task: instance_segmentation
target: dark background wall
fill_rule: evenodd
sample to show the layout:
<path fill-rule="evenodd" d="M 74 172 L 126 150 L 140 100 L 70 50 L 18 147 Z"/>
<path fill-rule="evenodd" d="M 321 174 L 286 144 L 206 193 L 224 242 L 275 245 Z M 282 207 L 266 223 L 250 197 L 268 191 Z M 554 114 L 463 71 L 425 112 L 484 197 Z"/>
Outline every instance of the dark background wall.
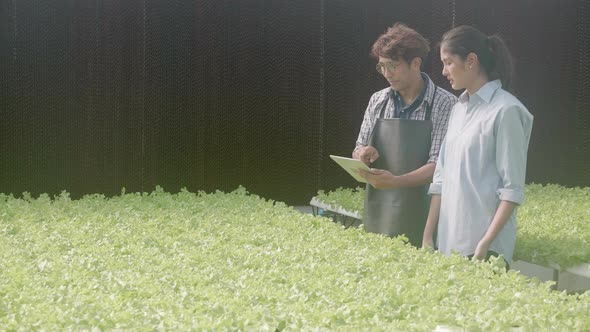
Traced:
<path fill-rule="evenodd" d="M 502 33 L 517 59 L 517 95 L 536 117 L 529 154 L 527 182 L 558 183 L 570 186 L 590 186 L 590 60 L 590 4 L 584 0 L 400 0 L 396 1 L 288 0 L 188 0 L 166 1 L 130 0 L 0 0 L 0 192 L 19 194 L 23 192 L 56 194 L 65 189 L 74 197 L 90 193 L 118 194 L 123 186 L 128 191 L 151 191 L 157 184 L 174 193 L 184 186 L 192 191 L 232 190 L 241 184 L 253 193 L 294 204 L 306 203 L 319 190 L 357 184 L 328 158 L 328 154 L 349 155 L 354 145 L 368 99 L 373 92 L 387 85 L 374 69 L 374 61 L 368 55 L 372 42 L 393 22 L 402 21 L 421 32 L 435 45 L 445 31 L 460 24 L 472 24 L 487 33 Z M 434 47 L 425 69 L 436 83 L 451 89 L 442 76 L 438 48 Z"/>

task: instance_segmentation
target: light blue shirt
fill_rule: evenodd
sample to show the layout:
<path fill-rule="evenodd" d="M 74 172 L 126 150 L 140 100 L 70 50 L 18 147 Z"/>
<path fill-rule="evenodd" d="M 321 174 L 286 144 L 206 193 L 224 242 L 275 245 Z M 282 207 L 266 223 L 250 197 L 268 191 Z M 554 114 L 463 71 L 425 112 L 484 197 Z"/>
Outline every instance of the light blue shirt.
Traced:
<path fill-rule="evenodd" d="M 441 194 L 441 206 L 438 225 L 437 245 L 439 251 L 447 255 L 456 252 L 466 256 L 474 254 L 478 242 L 482 239 L 490 225 L 501 200 L 513 202 L 519 204 L 523 203 L 527 154 L 532 127 L 533 117 L 521 102 L 508 92 L 502 89 L 500 80 L 495 80 L 487 83 L 471 96 L 466 91 L 461 95 L 451 114 L 447 134 L 443 142 L 432 183 L 429 190 L 429 194 Z M 512 261 L 516 237 L 516 208 L 507 222 L 488 249 L 503 255 L 508 262 Z"/>

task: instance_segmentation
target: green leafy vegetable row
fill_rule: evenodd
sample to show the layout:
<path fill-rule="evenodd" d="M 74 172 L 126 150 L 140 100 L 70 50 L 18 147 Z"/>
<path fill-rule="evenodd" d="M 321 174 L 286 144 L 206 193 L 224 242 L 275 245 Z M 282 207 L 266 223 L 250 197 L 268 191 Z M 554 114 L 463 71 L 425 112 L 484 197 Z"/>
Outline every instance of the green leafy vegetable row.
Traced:
<path fill-rule="evenodd" d="M 258 198 L 241 188 L 231 193 L 192 193 L 185 191 L 172 195 L 160 189 L 148 194 L 125 194 L 109 199 L 97 194 L 73 201 L 66 193 L 52 199 L 46 195 L 21 199 L 0 194 L 0 325 L 3 330 L 125 330 L 224 331 L 233 330 L 272 331 L 328 330 L 347 331 L 431 331 L 442 325 L 474 331 L 506 331 L 514 327 L 523 331 L 585 331 L 590 325 L 590 294 L 572 295 L 550 291 L 549 285 L 531 281 L 513 272 L 505 273 L 497 264 L 475 263 L 458 256 L 448 258 L 438 254 L 410 247 L 401 240 L 366 233 L 358 229 L 346 230 L 325 218 L 302 214 L 284 204 Z"/>
<path fill-rule="evenodd" d="M 524 203 L 518 210 L 518 236 L 515 251 L 515 260 L 522 260 L 541 265 L 558 264 L 563 268 L 571 267 L 577 264 L 590 262 L 590 188 L 568 188 L 557 185 L 551 185 L 529 184 L 525 188 L 526 199 Z M 330 192 L 319 191 L 316 198 L 325 203 L 335 206 L 339 206 L 348 211 L 357 211 L 362 217 L 364 198 L 364 188 L 339 188 Z"/>
<path fill-rule="evenodd" d="M 351 188 L 344 188 L 340 187 L 331 191 L 318 190 L 316 198 L 320 201 L 333 207 L 340 207 L 347 211 L 356 213 L 362 216 L 364 208 L 364 202 L 365 190 L 363 187 Z"/>

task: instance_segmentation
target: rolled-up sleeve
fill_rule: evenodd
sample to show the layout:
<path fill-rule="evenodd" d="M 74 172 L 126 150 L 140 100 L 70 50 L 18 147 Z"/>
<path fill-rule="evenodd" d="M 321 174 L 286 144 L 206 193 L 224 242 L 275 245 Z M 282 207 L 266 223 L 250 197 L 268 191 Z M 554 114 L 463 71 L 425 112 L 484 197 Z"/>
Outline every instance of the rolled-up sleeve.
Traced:
<path fill-rule="evenodd" d="M 376 100 L 378 96 L 378 93 L 376 93 L 371 96 L 368 105 L 365 111 L 363 120 L 356 143 L 356 147 L 365 146 L 369 144 L 369 140 L 376 120 Z"/>
<path fill-rule="evenodd" d="M 445 162 L 445 153 L 446 137 L 442 142 L 436 165 L 435 171 L 433 176 L 433 180 L 429 187 L 428 194 L 433 195 L 442 194 L 443 174 Z"/>
<path fill-rule="evenodd" d="M 524 191 L 526 171 L 527 153 L 532 127 L 533 117 L 525 110 L 517 106 L 512 106 L 500 111 L 495 123 L 496 145 L 496 168 L 502 180 L 502 187 L 495 191 L 500 200 L 513 202 L 521 205 L 525 197 Z"/>
<path fill-rule="evenodd" d="M 430 184 L 428 192 L 429 195 L 438 195 L 442 193 L 442 183 L 436 183 L 434 182 Z"/>

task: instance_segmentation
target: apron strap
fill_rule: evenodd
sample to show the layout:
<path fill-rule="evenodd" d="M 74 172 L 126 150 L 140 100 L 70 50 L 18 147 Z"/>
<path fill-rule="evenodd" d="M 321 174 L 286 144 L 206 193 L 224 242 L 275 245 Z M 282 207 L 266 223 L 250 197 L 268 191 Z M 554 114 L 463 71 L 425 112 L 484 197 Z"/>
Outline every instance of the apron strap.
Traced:
<path fill-rule="evenodd" d="M 379 113 L 379 117 L 381 120 L 384 116 L 384 113 L 385 111 L 390 98 L 390 94 L 388 93 L 387 92 L 387 97 L 384 104 L 383 105 Z"/>
<path fill-rule="evenodd" d="M 424 121 L 425 120 L 430 120 L 436 94 L 438 87 L 439 86 L 435 85 L 435 89 L 431 101 L 427 106 L 426 112 Z M 390 95 L 388 92 L 387 97 L 379 113 L 379 117 L 380 119 L 384 117 L 384 113 L 390 99 Z"/>
<path fill-rule="evenodd" d="M 436 85 L 435 84 L 435 89 L 430 103 L 427 107 L 425 116 L 425 120 L 430 120 L 431 118 L 432 109 L 434 104 L 434 101 L 435 99 L 438 86 Z"/>

